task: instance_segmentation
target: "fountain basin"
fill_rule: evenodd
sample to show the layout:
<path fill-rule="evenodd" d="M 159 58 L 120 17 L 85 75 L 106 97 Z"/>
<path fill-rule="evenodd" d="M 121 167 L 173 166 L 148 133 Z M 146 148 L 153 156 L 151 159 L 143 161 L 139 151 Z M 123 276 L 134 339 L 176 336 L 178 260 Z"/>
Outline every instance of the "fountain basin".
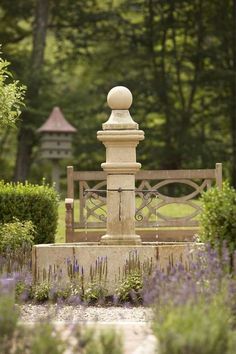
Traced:
<path fill-rule="evenodd" d="M 108 246 L 90 242 L 90 243 L 65 243 L 34 245 L 32 253 L 32 259 L 33 277 L 35 282 L 40 282 L 47 279 L 51 280 L 54 276 L 59 274 L 63 282 L 67 282 L 70 276 L 78 274 L 83 276 L 85 287 L 91 283 L 91 274 L 93 274 L 93 281 L 100 273 L 102 280 L 106 282 L 106 287 L 110 295 L 114 293 L 121 280 L 124 275 L 125 269 L 129 271 L 138 266 L 141 270 L 148 268 L 154 270 L 157 266 L 167 272 L 171 267 L 180 262 L 187 265 L 195 250 L 202 244 L 189 242 L 160 242 L 144 243 L 141 245 L 110 245 Z"/>

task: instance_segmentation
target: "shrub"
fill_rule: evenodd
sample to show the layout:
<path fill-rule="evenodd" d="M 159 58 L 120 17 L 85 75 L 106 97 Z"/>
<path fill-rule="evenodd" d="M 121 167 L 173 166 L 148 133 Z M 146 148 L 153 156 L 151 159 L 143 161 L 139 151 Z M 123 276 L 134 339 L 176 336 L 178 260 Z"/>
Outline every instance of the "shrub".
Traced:
<path fill-rule="evenodd" d="M 157 311 L 153 325 L 154 332 L 158 339 L 159 343 L 158 353 L 163 354 L 200 354 L 229 354 L 233 354 L 231 342 L 234 334 L 231 327 L 230 318 L 230 310 L 217 295 L 212 301 L 208 302 L 204 300 L 194 303 L 187 303 L 180 306 L 175 306 L 170 304 L 162 307 Z"/>
<path fill-rule="evenodd" d="M 90 283 L 84 292 L 83 298 L 86 302 L 91 303 L 98 301 L 104 301 L 107 295 L 108 295 L 108 291 L 105 286 L 106 285 L 98 282 L 92 282 L 94 283 Z"/>
<path fill-rule="evenodd" d="M 15 219 L 14 222 L 0 225 L 0 255 L 4 261 L 0 265 L 0 272 L 4 272 L 10 273 L 21 270 L 30 263 L 31 259 L 31 252 L 35 231 L 35 229 L 31 221 L 21 222 Z"/>
<path fill-rule="evenodd" d="M 20 85 L 18 81 L 12 80 L 12 74 L 8 71 L 8 67 L 10 63 L 0 58 L 0 127 L 7 126 L 14 126 L 18 117 L 20 113 L 20 109 L 23 104 L 22 102 L 24 95 L 25 91 L 25 87 Z M 9 81 L 10 78 L 10 83 Z"/>
<path fill-rule="evenodd" d="M 15 220 L 14 222 L 1 225 L 0 228 L 0 251 L 2 254 L 11 253 L 15 253 L 18 251 L 22 252 L 22 250 L 30 248 L 32 246 L 34 237 L 34 231 L 35 233 L 34 227 L 31 221 L 22 222 Z"/>
<path fill-rule="evenodd" d="M 54 326 L 50 323 L 42 323 L 35 326 L 34 331 L 37 334 L 32 336 L 31 351 L 31 353 L 38 354 L 50 353 L 51 354 L 62 354 L 64 353 L 66 348 L 66 344 L 61 338 L 59 333 L 55 331 L 55 330 Z"/>
<path fill-rule="evenodd" d="M 23 281 L 18 281 L 16 284 L 15 288 L 15 292 L 16 300 L 20 301 L 22 300 L 24 301 L 32 298 L 32 286 Z"/>
<path fill-rule="evenodd" d="M 152 273 L 153 269 L 153 262 L 152 258 L 148 258 L 142 263 L 139 258 L 137 250 L 129 252 L 129 255 L 124 264 L 122 273 L 121 278 L 119 273 L 119 285 L 116 291 L 116 295 L 120 301 L 127 301 L 138 302 L 142 301 L 142 297 L 143 279 L 145 278 L 149 278 Z"/>
<path fill-rule="evenodd" d="M 127 275 L 125 279 L 121 282 L 119 286 L 116 290 L 116 294 L 117 294 L 119 300 L 123 302 L 124 301 L 134 301 L 134 302 L 142 300 L 141 295 L 141 290 L 143 286 L 143 279 L 142 274 L 138 271 L 134 271 Z"/>
<path fill-rule="evenodd" d="M 13 183 L 5 183 L 1 180 L 0 185 L 0 223 L 12 223 L 16 217 L 20 221 L 31 221 L 35 227 L 35 234 L 34 243 L 47 243 L 54 242 L 54 239 L 56 231 L 58 214 L 58 196 L 55 190 L 51 187 L 47 185 L 33 185 L 29 183 L 24 184 L 20 183 L 15 184 Z"/>
<path fill-rule="evenodd" d="M 17 327 L 18 317 L 19 319 L 19 313 L 16 308 L 14 303 L 14 299 L 13 296 L 8 296 L 8 294 L 2 294 L 0 290 L 0 334 L 1 332 L 0 339 L 0 352 L 3 353 L 10 353 L 11 341 L 14 336 L 15 331 Z"/>
<path fill-rule="evenodd" d="M 48 281 L 43 281 L 42 283 L 36 284 L 33 290 L 33 296 L 35 299 L 36 300 L 40 302 L 43 302 L 49 299 L 49 297 L 51 285 Z"/>
<path fill-rule="evenodd" d="M 202 197 L 203 207 L 203 211 L 201 215 L 200 222 L 201 227 L 200 236 L 201 241 L 210 243 L 213 246 L 219 246 L 221 249 L 223 244 L 225 242 L 231 253 L 236 249 L 236 192 L 228 183 L 224 183 L 222 190 L 216 187 L 211 189 L 204 193 Z"/>
<path fill-rule="evenodd" d="M 115 329 L 105 329 L 98 331 L 94 328 L 84 328 L 80 326 L 75 326 L 73 334 L 77 341 L 76 349 L 73 353 L 96 354 L 123 354 L 123 340 L 121 334 L 117 333 Z"/>
<path fill-rule="evenodd" d="M 9 284 L 7 281 L 1 283 L 0 294 L 0 353 L 11 353 L 58 354 L 62 354 L 66 352 L 70 353 L 99 354 L 123 354 L 123 342 L 121 336 L 114 329 L 98 331 L 95 332 L 96 328 L 89 328 L 86 326 L 72 326 L 68 327 L 69 333 L 65 335 L 61 329 L 57 329 L 54 323 L 50 321 L 54 318 L 47 318 L 45 322 L 40 321 L 40 323 L 29 327 L 19 322 L 20 316 L 19 308 L 15 304 L 14 296 L 9 296 Z M 48 297 L 49 289 L 49 283 L 44 282 L 40 284 L 35 293 L 38 299 L 42 300 Z M 24 284 L 20 284 L 18 290 L 22 293 L 22 286 L 24 289 Z"/>
<path fill-rule="evenodd" d="M 53 354 L 61 354 L 65 353 L 65 349 L 70 345 L 69 341 L 64 341 L 61 337 L 61 333 L 55 330 L 55 326 L 51 323 L 41 322 L 31 327 L 18 323 L 19 316 L 18 314 L 18 319 L 14 314 L 10 312 L 9 306 L 6 306 L 6 311 L 2 314 L 4 315 L 3 319 L 4 327 L 3 328 L 5 332 L 1 332 L 0 341 L 0 353 L 19 353 L 23 353 L 46 354 L 50 353 Z M 10 321 L 9 320 L 9 314 L 11 314 Z M 1 315 L 0 317 L 0 325 L 1 323 Z M 4 320 L 8 320 L 6 323 Z"/>
<path fill-rule="evenodd" d="M 101 354 L 111 354 L 109 353 L 116 354 L 122 354 L 123 352 L 123 343 L 122 336 L 119 334 L 113 329 L 110 329 L 101 331 L 99 336 L 99 340 L 101 349 Z"/>
<path fill-rule="evenodd" d="M 65 300 L 70 297 L 74 289 L 73 290 L 72 284 L 68 283 L 63 285 L 58 281 L 53 282 L 55 283 L 51 283 L 50 287 L 49 296 L 49 300 L 56 302 L 61 300 Z"/>
<path fill-rule="evenodd" d="M 228 250 L 224 247 L 221 256 L 217 250 L 206 245 L 196 250 L 193 259 L 191 255 L 188 264 L 179 264 L 171 268 L 169 272 L 165 272 L 158 266 L 151 279 L 147 279 L 144 285 L 144 302 L 147 304 L 152 304 L 154 310 L 153 323 L 153 329 L 159 341 L 158 353 L 163 354 L 195 354 L 199 353 L 204 354 L 216 354 L 220 353 L 231 354 L 235 354 L 235 333 L 234 331 L 236 322 L 235 311 L 236 280 L 235 271 L 229 272 L 230 259 Z"/>

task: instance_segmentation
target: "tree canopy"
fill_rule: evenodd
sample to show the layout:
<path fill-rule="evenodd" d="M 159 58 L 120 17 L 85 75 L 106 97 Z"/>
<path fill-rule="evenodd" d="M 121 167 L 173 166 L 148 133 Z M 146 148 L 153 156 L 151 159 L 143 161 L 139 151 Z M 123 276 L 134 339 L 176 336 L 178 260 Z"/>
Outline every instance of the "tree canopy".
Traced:
<path fill-rule="evenodd" d="M 0 128 L 10 126 L 14 126 L 18 117 L 20 116 L 22 106 L 22 102 L 25 90 L 24 86 L 20 85 L 18 81 L 14 80 L 8 81 L 12 76 L 8 70 L 9 62 L 5 61 L 0 57 Z"/>
<path fill-rule="evenodd" d="M 3 132 L 0 138 L 0 164 L 6 164 L 4 151 L 9 151 L 12 160 L 16 158 L 15 169 L 12 162 L 8 168 L 17 180 L 41 178 L 43 169 L 38 167 L 38 137 L 35 131 L 47 118 L 53 106 L 60 105 L 67 119 L 79 129 L 75 139 L 73 164 L 80 169 L 100 169 L 100 164 L 104 159 L 104 149 L 96 140 L 96 133 L 109 114 L 105 101 L 109 89 L 116 85 L 125 85 L 132 91 L 134 98 L 131 114 L 145 132 L 146 138 L 138 148 L 138 160 L 142 163 L 144 168 L 161 169 L 192 168 L 211 168 L 218 162 L 223 162 L 225 175 L 236 185 L 236 0 L 129 0 L 63 0 L 59 1 L 53 0 L 0 0 L 0 39 L 6 59 L 12 62 L 15 76 L 27 86 L 26 103 L 19 126 L 18 137 L 12 136 L 13 132 Z M 15 141 L 15 149 L 9 149 L 9 141 Z"/>

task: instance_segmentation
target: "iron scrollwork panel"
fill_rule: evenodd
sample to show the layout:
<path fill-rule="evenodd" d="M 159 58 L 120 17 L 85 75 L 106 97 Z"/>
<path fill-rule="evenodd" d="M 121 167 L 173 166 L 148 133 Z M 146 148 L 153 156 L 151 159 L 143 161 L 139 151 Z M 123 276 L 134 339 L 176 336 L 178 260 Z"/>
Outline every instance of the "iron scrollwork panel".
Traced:
<path fill-rule="evenodd" d="M 191 180 L 185 179 L 170 179 L 168 180 L 162 180 L 153 184 L 148 180 L 141 180 L 135 191 L 136 195 L 136 201 L 138 205 L 136 209 L 135 218 L 138 227 L 149 227 L 154 225 L 167 226 L 190 226 L 197 224 L 196 217 L 201 213 L 201 206 L 193 199 L 202 194 L 202 192 L 210 187 L 211 183 L 210 179 L 202 179 L 199 184 Z M 86 223 L 91 226 L 96 225 L 96 227 L 105 227 L 106 221 L 106 181 L 102 181 L 96 184 L 91 187 L 87 181 L 83 181 L 83 188 L 84 208 L 83 212 Z M 160 192 L 160 188 L 174 183 L 178 184 L 186 185 L 193 188 L 193 192 L 176 197 L 171 197 Z M 171 204 L 187 205 L 195 210 L 187 215 L 174 217 L 163 214 L 160 209 Z M 123 190 L 119 188 L 120 198 Z"/>
<path fill-rule="evenodd" d="M 136 196 L 141 199 L 141 204 L 137 207 L 135 218 L 139 227 L 150 227 L 151 224 L 156 224 L 156 226 L 195 226 L 199 223 L 195 218 L 201 213 L 201 206 L 193 199 L 201 195 L 204 190 L 208 189 L 211 184 L 211 180 L 207 179 L 201 180 L 199 184 L 191 180 L 185 179 L 170 179 L 168 180 L 163 180 L 153 185 L 150 184 L 150 181 L 146 180 L 141 181 L 140 185 L 136 188 Z M 160 192 L 160 188 L 176 183 L 189 186 L 195 190 L 190 193 L 176 197 L 171 197 Z M 193 212 L 183 216 L 169 216 L 162 213 L 160 209 L 171 204 L 177 204 L 180 208 L 183 204 L 193 209 Z"/>
<path fill-rule="evenodd" d="M 85 181 L 83 183 L 83 196 L 81 196 L 84 200 L 84 206 L 83 210 L 84 220 L 86 220 L 86 224 L 85 227 L 89 225 L 96 227 L 105 227 L 106 223 L 106 181 L 102 181 L 92 186 L 87 183 L 89 182 Z"/>

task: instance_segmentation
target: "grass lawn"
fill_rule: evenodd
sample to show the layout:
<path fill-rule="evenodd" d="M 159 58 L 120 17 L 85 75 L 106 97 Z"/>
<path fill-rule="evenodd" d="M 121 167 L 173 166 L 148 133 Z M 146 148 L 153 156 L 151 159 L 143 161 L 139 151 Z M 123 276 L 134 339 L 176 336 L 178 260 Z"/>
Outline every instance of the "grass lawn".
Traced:
<path fill-rule="evenodd" d="M 192 208 L 187 205 L 181 204 L 171 204 L 161 208 L 161 213 L 164 215 L 172 217 L 182 217 L 190 214 L 193 212 L 193 208 Z M 57 231 L 55 239 L 56 244 L 57 243 L 61 243 L 65 242 L 65 205 L 64 201 L 61 201 L 59 205 L 59 214 Z M 75 203 L 75 221 L 79 221 L 79 202 L 78 199 Z M 196 201 L 197 204 L 200 204 L 200 201 Z M 155 216 L 153 216 L 153 221 L 155 218 Z"/>

